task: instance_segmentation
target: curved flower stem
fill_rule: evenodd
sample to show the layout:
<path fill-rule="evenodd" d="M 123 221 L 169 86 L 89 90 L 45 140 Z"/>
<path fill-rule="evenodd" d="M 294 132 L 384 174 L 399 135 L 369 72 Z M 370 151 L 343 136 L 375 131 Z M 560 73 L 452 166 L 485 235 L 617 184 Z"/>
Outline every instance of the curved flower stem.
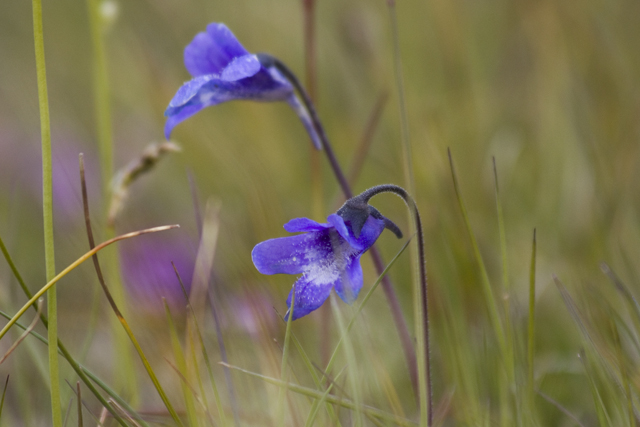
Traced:
<path fill-rule="evenodd" d="M 422 337 L 418 337 L 418 346 L 424 348 L 424 384 L 422 375 L 419 376 L 420 403 L 420 407 L 422 414 L 426 409 L 427 426 L 432 426 L 433 422 L 432 394 L 430 360 L 430 342 L 429 329 L 428 306 L 427 278 L 426 273 L 426 261 L 424 249 L 424 241 L 421 220 L 417 206 L 414 200 L 404 188 L 391 184 L 385 184 L 373 187 L 369 189 L 352 199 L 354 202 L 367 204 L 372 197 L 381 193 L 389 192 L 398 195 L 406 204 L 410 210 L 414 220 L 418 242 L 420 287 L 420 300 L 422 315 Z M 421 419 L 426 418 L 422 415 Z"/>
<path fill-rule="evenodd" d="M 325 152 L 335 176 L 344 194 L 347 199 L 352 198 L 353 194 L 351 190 L 348 182 L 336 158 L 331 145 L 317 113 L 313 103 L 310 97 L 297 77 L 287 66 L 278 59 L 274 57 L 270 57 L 272 63 L 296 89 L 302 99 L 303 103 L 309 114 L 315 129 L 321 141 L 322 148 Z"/>
<path fill-rule="evenodd" d="M 322 144 L 322 148 L 330 164 L 332 170 L 346 199 L 352 198 L 353 194 L 348 181 L 339 164 L 332 147 L 316 111 L 314 105 L 304 87 L 293 72 L 283 63 L 275 57 L 269 57 L 272 63 L 295 88 L 302 99 L 304 105 L 307 110 Z M 383 290 L 388 301 L 404 352 L 414 392 L 418 395 L 418 375 L 416 357 L 411 336 L 408 329 L 396 294 L 389 278 L 385 276 L 382 283 Z M 378 274 L 384 271 L 384 263 L 375 245 L 368 249 Z"/>

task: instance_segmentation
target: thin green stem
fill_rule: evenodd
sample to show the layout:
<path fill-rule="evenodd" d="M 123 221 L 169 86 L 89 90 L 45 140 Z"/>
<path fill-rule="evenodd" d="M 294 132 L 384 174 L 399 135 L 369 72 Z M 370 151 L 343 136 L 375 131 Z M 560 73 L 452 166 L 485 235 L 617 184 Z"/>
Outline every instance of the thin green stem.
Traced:
<path fill-rule="evenodd" d="M 61 279 L 85 261 L 104 248 L 118 241 L 138 236 L 144 234 L 167 230 L 178 227 L 175 225 L 163 226 L 151 228 L 121 235 L 100 244 L 84 254 L 54 277 L 37 292 L 29 300 L 9 321 L 0 332 L 0 340 L 16 322 L 27 310 L 31 306 Z"/>
<path fill-rule="evenodd" d="M 181 345 L 177 329 L 167 301 L 163 297 L 163 301 L 169 329 L 170 338 L 176 364 L 176 371 L 184 376 L 184 381 L 181 383 L 188 421 L 188 425 L 193 426 L 197 426 L 197 417 L 194 397 L 195 393 L 190 388 L 187 381 L 188 370 L 184 352 Z M 187 337 L 185 341 L 189 341 Z"/>
<path fill-rule="evenodd" d="M 509 390 L 511 386 L 515 381 L 515 354 L 514 333 L 511 321 L 510 292 L 506 235 L 502 205 L 500 195 L 498 176 L 495 156 L 493 162 L 496 208 L 500 241 L 502 263 L 503 283 L 504 296 L 502 298 L 505 316 L 505 328 L 507 347 L 506 363 L 507 369 L 506 375 L 500 375 L 500 381 L 505 384 L 501 384 L 501 426 L 509 426 L 512 422 L 509 416 Z M 514 385 L 518 390 L 518 383 Z"/>
<path fill-rule="evenodd" d="M 467 210 L 460 191 L 458 180 L 455 170 L 452 155 L 449 148 L 448 153 L 452 178 L 457 199 L 465 224 L 466 230 L 470 239 L 476 261 L 480 270 L 482 287 L 489 313 L 490 320 L 496 336 L 499 346 L 501 355 L 506 363 L 507 357 L 507 349 L 505 335 L 503 327 L 487 271 L 480 251 L 479 246 L 472 229 Z"/>
<path fill-rule="evenodd" d="M 121 425 L 126 427 L 126 425 L 119 415 L 93 385 L 89 379 L 84 373 L 79 364 L 71 355 L 62 342 L 58 338 L 58 345 L 59 351 L 68 362 L 80 378 L 100 402 Z M 30 299 L 33 297 L 17 268 L 4 243 L 0 236 L 0 250 L 17 280 L 24 294 Z M 40 312 L 40 321 L 48 330 L 49 324 L 46 314 Z M 38 310 L 37 302 L 32 305 L 34 310 Z M 32 331 L 31 333 L 38 337 L 40 336 Z M 42 341 L 48 345 L 48 340 Z M 5 316 L 1 311 L 0 315 Z M 9 317 L 4 316 L 8 319 L 12 319 Z M 21 328 L 22 326 L 18 324 Z"/>
<path fill-rule="evenodd" d="M 412 153 L 410 141 L 408 117 L 405 95 L 400 48 L 398 22 L 395 0 L 388 0 L 387 2 L 390 14 L 391 27 L 393 46 L 394 67 L 398 100 L 399 113 L 401 125 L 401 136 L 403 156 L 403 162 L 406 186 L 408 190 L 409 194 L 415 194 L 415 186 L 412 163 Z"/>
<path fill-rule="evenodd" d="M 348 334 L 353 326 L 356 319 L 383 278 L 399 257 L 408 246 L 412 239 L 408 239 L 403 246 L 389 263 L 382 273 L 371 287 L 356 310 L 354 314 L 345 329 L 345 333 Z M 329 373 L 333 367 L 337 355 L 345 336 L 342 334 L 325 368 L 325 373 Z M 324 375 L 317 383 L 320 384 L 325 377 Z"/>
<path fill-rule="evenodd" d="M 317 72 L 315 26 L 315 8 L 316 0 L 303 0 L 303 6 L 304 26 L 303 24 L 304 36 L 305 74 L 306 89 L 312 102 L 317 103 Z M 321 216 L 323 211 L 323 194 L 322 171 L 320 161 L 320 154 L 313 147 L 310 152 L 310 169 L 312 193 L 313 205 L 313 211 L 317 216 Z"/>
<path fill-rule="evenodd" d="M 92 50 L 93 85 L 94 101 L 94 114 L 97 131 L 97 136 L 103 192 L 103 204 L 105 217 L 110 204 L 111 188 L 113 173 L 113 144 L 107 58 L 104 38 L 105 32 L 104 23 L 100 13 L 100 0 L 87 0 Z M 115 345 L 115 352 L 120 360 L 118 373 L 121 384 L 133 396 L 133 400 L 137 400 L 138 391 L 133 358 L 126 339 L 121 333 L 117 322 L 112 322 L 112 326 Z M 124 292 L 122 283 L 120 279 L 120 269 L 117 251 L 106 251 L 104 260 L 108 276 L 112 285 L 114 297 L 126 315 L 127 311 L 124 301 Z M 106 239 L 115 237 L 115 230 L 109 226 L 106 231 Z"/>
<path fill-rule="evenodd" d="M 336 322 L 339 328 L 342 339 L 345 356 L 348 366 L 350 367 L 347 378 L 350 385 L 353 398 L 352 399 L 356 406 L 353 424 L 357 427 L 362 427 L 363 421 L 361 408 L 362 400 L 362 394 L 360 390 L 360 385 L 357 379 L 358 375 L 358 365 L 352 343 L 347 333 L 342 316 L 337 306 L 336 298 L 334 294 L 330 294 L 331 308 L 332 308 Z"/>
<path fill-rule="evenodd" d="M 9 380 L 9 375 L 7 375 L 7 376 L 3 390 L 2 397 L 0 401 L 0 415 L 2 414 L 5 398 Z"/>
<path fill-rule="evenodd" d="M 414 319 L 417 329 L 417 347 L 419 394 L 420 423 L 429 427 L 433 426 L 433 402 L 430 359 L 430 337 L 428 303 L 428 285 L 426 267 L 426 258 L 424 248 L 424 241 L 422 223 L 416 202 L 405 189 L 393 184 L 385 184 L 370 188 L 346 203 L 338 212 L 350 206 L 357 208 L 368 205 L 369 200 L 376 195 L 383 193 L 392 193 L 398 196 L 404 201 L 410 212 L 417 238 L 418 262 L 418 280 L 414 280 L 414 293 L 418 298 L 414 312 Z"/>
<path fill-rule="evenodd" d="M 131 341 L 143 364 L 148 374 L 165 406 L 177 425 L 182 426 L 182 423 L 176 412 L 167 397 L 144 353 L 122 313 L 119 309 L 105 282 L 96 252 L 93 252 L 92 258 L 97 277 L 105 295 L 114 313 Z M 80 155 L 80 169 L 82 193 L 85 223 L 89 245 L 92 251 L 96 249 L 91 226 L 89 208 L 85 177 L 84 176 L 84 168 L 83 157 Z"/>
<path fill-rule="evenodd" d="M 77 405 L 78 423 L 78 427 L 83 427 L 82 406 L 82 400 L 80 383 L 79 380 L 76 384 L 77 396 Z"/>
<path fill-rule="evenodd" d="M 269 63 L 280 71 L 295 88 L 302 99 L 304 105 L 308 112 L 321 143 L 322 148 L 328 160 L 335 177 L 346 199 L 353 198 L 353 193 L 346 177 L 338 162 L 329 139 L 320 120 L 313 103 L 298 78 L 286 65 L 276 58 L 265 54 L 261 54 L 261 60 Z M 414 391 L 418 395 L 418 370 L 412 338 L 405 321 L 396 293 L 388 276 L 383 276 L 382 285 L 399 337 L 407 363 L 408 370 Z M 374 244 L 368 251 L 373 261 L 375 269 L 379 275 L 383 272 L 385 265 L 379 252 Z"/>
<path fill-rule="evenodd" d="M 181 287 L 190 314 L 192 319 L 199 342 L 199 345 L 205 362 L 216 404 L 219 412 L 220 424 L 222 427 L 226 427 L 226 418 L 215 379 L 213 373 L 209 356 L 207 352 L 206 348 L 199 325 L 197 321 L 197 317 L 179 273 L 172 261 L 172 266 Z"/>
<path fill-rule="evenodd" d="M 398 19 L 395 0 L 387 0 L 389 12 L 393 46 L 393 61 L 399 112 L 403 160 L 403 170 L 407 189 L 409 194 L 416 195 L 408 117 L 404 85 L 400 47 Z M 422 347 L 428 350 L 429 346 L 428 339 L 428 317 L 426 311 L 426 295 L 421 295 L 420 286 L 415 286 L 413 296 L 414 326 L 417 337 L 425 336 L 427 339 L 426 343 L 418 343 L 417 358 L 427 362 L 423 363 L 414 362 L 417 367 L 417 372 L 413 374 L 418 376 L 419 380 L 417 396 L 423 396 L 427 392 L 421 379 L 425 374 L 422 369 L 423 365 L 429 367 L 429 354 L 422 354 Z M 421 280 L 419 276 L 423 277 L 426 292 L 426 279 L 422 272 L 425 260 L 419 256 L 423 251 L 422 247 L 418 247 L 418 255 L 412 247 L 410 260 L 413 282 L 417 284 Z M 426 374 L 428 380 L 429 405 L 428 414 L 425 405 L 420 404 L 422 422 L 426 422 L 431 426 L 433 417 L 431 408 L 430 373 L 428 370 Z M 414 224 L 412 220 L 413 212 L 408 212 L 408 221 L 411 233 L 417 232 L 421 241 L 423 231 L 413 228 Z M 425 322 L 421 321 L 421 310 L 425 310 Z M 414 390 L 416 385 L 414 379 Z"/>
<path fill-rule="evenodd" d="M 323 399 L 328 402 L 335 404 L 348 409 L 355 410 L 357 406 L 355 402 L 330 394 L 325 396 L 324 392 L 301 386 L 297 384 L 286 382 L 256 373 L 231 365 L 219 361 L 219 364 L 257 378 L 261 379 L 266 382 L 281 387 L 285 387 L 293 392 L 311 397 L 315 399 Z M 390 425 L 405 426 L 409 427 L 418 425 L 414 421 L 406 419 L 366 405 L 360 405 L 359 407 L 362 412 L 366 414 L 387 422 Z"/>
<path fill-rule="evenodd" d="M 87 0 L 93 55 L 92 61 L 93 71 L 94 111 L 98 140 L 101 172 L 103 184 L 105 201 L 108 201 L 111 179 L 113 172 L 113 155 L 111 121 L 107 64 L 103 35 L 104 31 L 100 14 L 100 0 Z"/>
<path fill-rule="evenodd" d="M 286 384 L 287 382 L 287 369 L 289 350 L 292 324 L 295 307 L 295 285 L 292 289 L 291 300 L 291 305 L 288 314 L 283 348 L 283 352 L 281 364 L 281 381 Z M 279 389 L 278 404 L 278 410 L 277 425 L 281 426 L 285 426 L 285 403 L 287 387 L 284 387 Z"/>
<path fill-rule="evenodd" d="M 44 249 L 45 253 L 46 278 L 49 282 L 55 275 L 54 237 L 53 232 L 53 210 L 52 177 L 51 135 L 44 46 L 42 11 L 42 5 L 41 0 L 32 0 L 34 36 L 40 118 L 42 154 L 43 186 Z M 59 362 L 56 346 L 50 346 L 48 354 L 51 394 L 52 422 L 54 427 L 62 427 L 62 411 L 60 395 Z M 57 342 L 57 302 L 55 286 L 48 293 L 47 303 L 50 325 L 48 331 L 49 342 Z"/>
<path fill-rule="evenodd" d="M 536 231 L 534 228 L 533 236 L 531 260 L 530 272 L 529 295 L 529 307 L 528 330 L 528 385 L 530 404 L 531 406 L 533 403 L 534 391 L 534 365 L 535 343 L 535 289 L 536 267 L 536 256 L 537 248 Z"/>

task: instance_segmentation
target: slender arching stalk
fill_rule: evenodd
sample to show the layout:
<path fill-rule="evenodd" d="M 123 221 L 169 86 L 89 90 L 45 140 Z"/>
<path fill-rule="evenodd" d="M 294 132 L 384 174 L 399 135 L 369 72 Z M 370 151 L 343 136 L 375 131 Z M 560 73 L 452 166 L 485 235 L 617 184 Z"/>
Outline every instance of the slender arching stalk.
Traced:
<path fill-rule="evenodd" d="M 347 201 L 343 207 L 338 211 L 350 208 L 354 210 L 372 209 L 368 204 L 369 200 L 376 195 L 383 193 L 392 193 L 402 198 L 411 212 L 415 224 L 419 258 L 419 289 L 421 313 L 415 312 L 416 317 L 422 314 L 422 319 L 416 319 L 422 323 L 422 336 L 418 336 L 418 346 L 420 350 L 424 349 L 423 358 L 424 375 L 419 375 L 419 401 L 421 410 L 426 409 L 427 426 L 432 426 L 433 422 L 432 394 L 430 360 L 430 347 L 427 282 L 426 269 L 426 259 L 424 249 L 424 240 L 421 220 L 417 206 L 414 200 L 404 188 L 392 184 L 385 184 L 370 188 L 359 195 Z"/>
<path fill-rule="evenodd" d="M 329 139 L 319 118 L 314 105 L 310 97 L 302 84 L 296 76 L 286 65 L 276 58 L 261 52 L 260 59 L 263 64 L 275 67 L 293 85 L 300 96 L 307 111 L 313 123 L 314 128 L 321 142 L 322 148 L 330 164 L 332 170 L 346 199 L 351 199 L 353 195 L 350 185 L 336 157 Z M 418 374 L 416 358 L 412 339 L 403 316 L 398 299 L 391 282 L 388 276 L 383 276 L 382 286 L 389 305 L 405 356 L 414 392 L 418 395 Z M 384 271 L 385 265 L 375 245 L 368 249 L 378 274 Z"/>

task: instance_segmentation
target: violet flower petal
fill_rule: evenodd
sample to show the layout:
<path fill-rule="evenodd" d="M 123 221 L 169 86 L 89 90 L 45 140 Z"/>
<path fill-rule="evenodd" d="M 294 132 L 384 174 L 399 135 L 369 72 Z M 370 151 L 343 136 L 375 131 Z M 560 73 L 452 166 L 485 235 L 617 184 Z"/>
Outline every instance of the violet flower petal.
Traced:
<path fill-rule="evenodd" d="M 335 227 L 338 232 L 353 248 L 363 252 L 373 245 L 384 229 L 384 221 L 377 219 L 370 215 L 362 228 L 360 236 L 356 238 L 353 232 L 344 221 L 342 217 L 336 214 L 330 214 L 327 220 Z"/>
<path fill-rule="evenodd" d="M 296 281 L 294 285 L 295 289 L 295 303 L 292 320 L 295 320 L 308 314 L 317 309 L 326 301 L 334 284 L 331 282 L 318 282 L 316 277 L 305 275 Z M 291 307 L 291 299 L 293 288 L 286 301 L 289 308 Z M 290 310 L 288 310 L 284 320 L 288 320 Z"/>
<path fill-rule="evenodd" d="M 254 247 L 251 254 L 253 262 L 257 269 L 263 274 L 299 274 L 309 270 L 309 265 L 318 262 L 318 259 L 323 259 L 329 257 L 330 246 L 325 241 L 328 237 L 328 233 L 320 233 L 316 232 L 287 237 L 272 239 L 260 243 Z"/>
<path fill-rule="evenodd" d="M 221 74 L 223 70 L 234 58 L 250 54 L 242 45 L 228 27 L 221 23 L 212 23 L 207 26 L 206 32 L 198 33 L 191 42 L 186 47 L 184 51 L 184 62 L 187 69 L 193 77 L 209 74 Z"/>
<path fill-rule="evenodd" d="M 294 218 L 284 225 L 284 229 L 289 232 L 293 233 L 298 232 L 303 232 L 318 231 L 326 229 L 332 226 L 329 224 L 322 224 L 307 218 Z"/>
<path fill-rule="evenodd" d="M 335 290 L 339 297 L 346 303 L 351 305 L 357 298 L 363 285 L 363 273 L 360 261 L 360 255 L 352 258 L 345 268 L 345 273 L 341 275 L 341 280 L 335 283 Z"/>
<path fill-rule="evenodd" d="M 336 214 L 330 214 L 327 219 L 328 221 L 336 230 L 349 244 L 356 243 L 354 239 L 352 239 L 344 221 L 342 217 Z M 356 249 L 360 249 L 357 246 Z"/>
<path fill-rule="evenodd" d="M 174 127 L 181 122 L 207 107 L 234 100 L 245 100 L 268 101 L 284 99 L 290 95 L 292 88 L 273 80 L 268 72 L 261 70 L 254 76 L 236 81 L 229 81 L 223 80 L 214 75 L 199 76 L 184 84 L 178 91 L 170 103 L 164 115 L 168 117 L 165 127 L 165 135 L 168 140 Z"/>
<path fill-rule="evenodd" d="M 256 56 L 251 54 L 237 57 L 232 60 L 227 67 L 225 67 L 220 76 L 221 79 L 227 81 L 235 81 L 254 76 L 256 74 L 261 70 L 261 65 Z"/>
<path fill-rule="evenodd" d="M 263 66 L 256 55 L 250 54 L 242 45 L 231 31 L 223 23 L 210 23 L 205 32 L 198 33 L 184 50 L 184 60 L 185 66 L 194 79 L 184 84 L 175 95 L 165 113 L 168 118 L 165 127 L 165 135 L 168 140 L 174 127 L 179 123 L 207 107 L 233 100 L 276 101 L 287 101 L 302 122 L 316 150 L 322 148 L 321 141 L 307 110 L 294 93 L 293 86 L 275 66 Z M 238 86 L 222 86 L 222 82 L 238 82 Z"/>

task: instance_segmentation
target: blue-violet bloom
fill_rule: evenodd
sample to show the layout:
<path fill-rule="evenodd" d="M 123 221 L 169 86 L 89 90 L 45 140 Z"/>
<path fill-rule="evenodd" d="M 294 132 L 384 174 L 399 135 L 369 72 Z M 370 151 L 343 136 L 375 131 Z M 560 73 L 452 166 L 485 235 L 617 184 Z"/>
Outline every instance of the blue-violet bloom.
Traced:
<path fill-rule="evenodd" d="M 361 255 L 372 246 L 385 228 L 385 221 L 372 215 L 367 215 L 360 230 L 355 235 L 350 224 L 339 215 L 333 214 L 328 217 L 328 223 L 319 223 L 306 218 L 295 218 L 283 226 L 287 232 L 304 232 L 304 234 L 268 240 L 255 246 L 252 252 L 252 259 L 257 269 L 264 274 L 303 274 L 295 283 L 295 301 L 292 320 L 300 318 L 319 308 L 328 297 L 332 288 L 345 303 L 351 304 L 355 301 L 363 285 L 363 276 L 360 260 Z M 291 292 L 286 303 L 291 308 Z"/>
<path fill-rule="evenodd" d="M 316 148 L 320 150 L 321 144 L 309 114 L 295 94 L 293 86 L 272 63 L 261 63 L 258 55 L 249 53 L 240 43 L 231 31 L 223 23 L 210 23 L 205 32 L 198 33 L 191 43 L 186 46 L 184 53 L 185 66 L 193 78 L 182 86 L 171 101 L 164 115 L 168 117 L 165 127 L 165 135 L 167 140 L 176 125 L 206 107 L 234 100 L 273 101 L 286 101 L 295 111 L 304 125 Z"/>

